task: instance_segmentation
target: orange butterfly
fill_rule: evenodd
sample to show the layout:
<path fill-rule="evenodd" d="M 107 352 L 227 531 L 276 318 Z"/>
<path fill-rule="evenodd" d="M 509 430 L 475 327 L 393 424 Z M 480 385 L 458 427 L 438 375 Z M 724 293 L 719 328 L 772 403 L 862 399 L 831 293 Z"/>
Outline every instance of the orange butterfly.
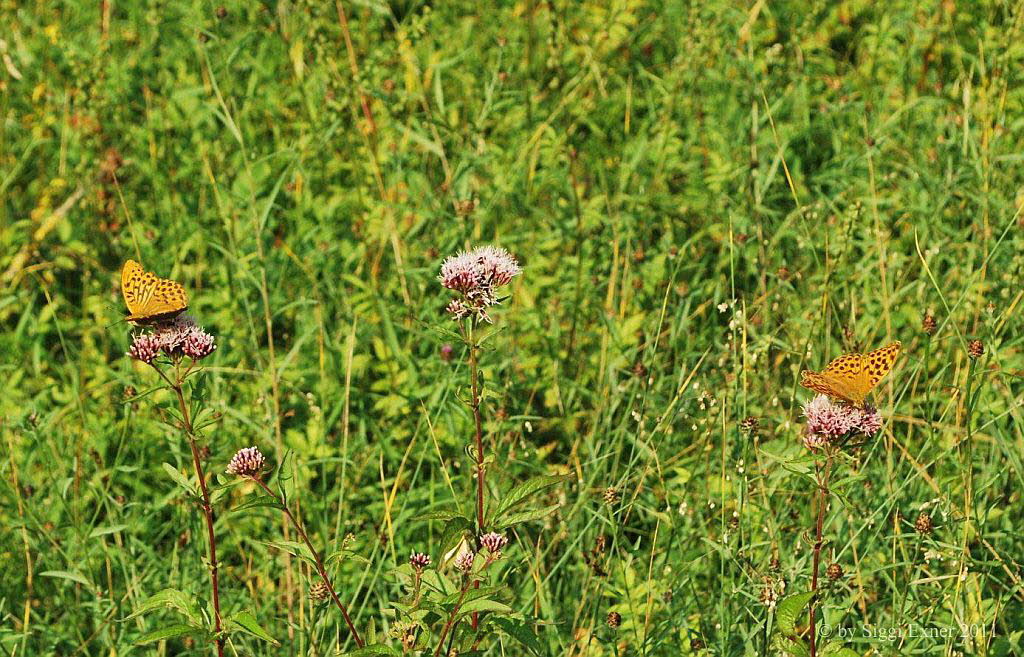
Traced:
<path fill-rule="evenodd" d="M 842 355 L 833 360 L 820 372 L 802 371 L 800 385 L 811 390 L 844 400 L 857 406 L 862 406 L 867 395 L 890 371 L 901 349 L 901 342 L 897 341 L 865 354 L 855 353 Z"/>
<path fill-rule="evenodd" d="M 144 270 L 138 262 L 128 259 L 123 266 L 121 274 L 121 291 L 129 312 L 125 320 L 138 324 L 149 325 L 172 319 L 187 309 L 188 305 L 187 295 L 182 285 L 172 280 L 159 278 L 153 274 Z"/>

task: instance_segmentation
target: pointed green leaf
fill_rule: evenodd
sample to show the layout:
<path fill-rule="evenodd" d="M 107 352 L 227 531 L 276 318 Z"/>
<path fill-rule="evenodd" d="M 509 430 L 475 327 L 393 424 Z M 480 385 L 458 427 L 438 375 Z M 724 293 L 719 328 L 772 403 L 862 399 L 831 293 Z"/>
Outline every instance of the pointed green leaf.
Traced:
<path fill-rule="evenodd" d="M 859 653 L 846 646 L 838 642 L 830 642 L 824 646 L 820 653 L 824 657 L 860 657 Z"/>
<path fill-rule="evenodd" d="M 519 524 L 540 519 L 549 515 L 558 509 L 561 505 L 555 504 L 544 508 L 528 510 L 508 514 L 497 521 L 496 528 L 507 528 Z"/>
<path fill-rule="evenodd" d="M 176 468 L 172 465 L 166 462 L 161 465 L 173 481 L 193 496 L 197 495 L 195 488 L 189 480 Z"/>
<path fill-rule="evenodd" d="M 134 642 L 136 645 L 155 642 L 198 632 L 197 628 L 187 624 L 174 624 L 145 633 Z"/>
<path fill-rule="evenodd" d="M 39 573 L 40 576 L 69 580 L 91 587 L 91 583 L 80 573 L 69 571 L 61 571 L 52 570 Z"/>
<path fill-rule="evenodd" d="M 805 592 L 788 596 L 779 603 L 775 613 L 777 625 L 781 633 L 787 636 L 794 636 L 796 633 L 796 625 L 798 617 L 806 606 L 814 596 L 814 592 Z"/>
<path fill-rule="evenodd" d="M 90 538 L 94 538 L 122 531 L 129 526 L 125 524 L 94 528 L 89 535 Z"/>
<path fill-rule="evenodd" d="M 536 655 L 542 654 L 542 647 L 533 631 L 523 622 L 508 618 L 498 617 L 492 617 L 491 622 L 501 628 L 504 632 L 527 648 Z"/>
<path fill-rule="evenodd" d="M 307 545 L 303 543 L 292 541 L 264 541 L 264 544 L 271 546 L 300 558 L 305 559 L 314 564 L 315 560 Z"/>
<path fill-rule="evenodd" d="M 228 618 L 228 628 L 236 627 L 242 631 L 268 642 L 276 646 L 281 645 L 265 629 L 260 626 L 253 613 L 247 610 L 243 610 L 232 615 Z"/>
<path fill-rule="evenodd" d="M 447 521 L 461 515 L 457 510 L 442 510 L 440 511 L 434 511 L 421 514 L 411 519 L 414 521 L 421 521 L 440 520 Z"/>
<path fill-rule="evenodd" d="M 266 507 L 283 510 L 283 506 L 272 498 L 268 496 L 254 498 L 233 508 L 227 513 L 234 514 L 244 511 L 256 508 L 262 508 Z"/>
<path fill-rule="evenodd" d="M 179 590 L 171 588 L 166 588 L 153 595 L 136 608 L 125 620 L 159 609 L 172 609 L 186 618 L 190 625 L 197 628 L 203 627 L 202 617 L 199 610 L 199 605 L 193 597 Z"/>
<path fill-rule="evenodd" d="M 543 475 L 532 478 L 510 490 L 502 499 L 495 512 L 494 517 L 499 518 L 505 513 L 534 494 L 545 489 L 558 484 L 569 479 L 570 475 Z"/>
<path fill-rule="evenodd" d="M 511 608 L 504 604 L 494 600 L 485 598 L 475 600 L 465 603 L 460 607 L 458 616 L 460 618 L 472 613 L 489 612 L 495 612 L 505 614 L 511 613 Z"/>
<path fill-rule="evenodd" d="M 472 589 L 466 592 L 465 596 L 462 596 L 461 591 L 455 591 L 438 602 L 443 605 L 450 605 L 456 603 L 461 596 L 463 605 L 474 600 L 490 596 L 504 588 L 500 586 L 492 586 L 490 587 L 484 587 L 477 589 Z"/>
<path fill-rule="evenodd" d="M 796 657 L 809 657 L 809 650 L 802 640 L 798 639 L 791 639 L 777 634 L 773 637 L 772 644 L 774 649 L 778 652 Z"/>

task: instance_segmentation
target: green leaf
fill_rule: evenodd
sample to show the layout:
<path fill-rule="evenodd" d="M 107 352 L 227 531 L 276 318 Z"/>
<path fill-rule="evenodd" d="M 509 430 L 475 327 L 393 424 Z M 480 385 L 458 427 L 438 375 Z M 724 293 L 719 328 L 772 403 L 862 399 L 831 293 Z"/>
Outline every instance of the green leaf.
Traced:
<path fill-rule="evenodd" d="M 315 560 L 309 548 L 303 543 L 292 541 L 264 541 L 264 544 L 268 545 L 289 553 L 297 557 L 303 558 L 315 564 Z"/>
<path fill-rule="evenodd" d="M 555 504 L 544 508 L 528 510 L 515 513 L 511 513 L 500 519 L 496 524 L 496 528 L 507 528 L 519 524 L 539 519 L 548 516 L 560 507 L 560 504 Z"/>
<path fill-rule="evenodd" d="M 806 644 L 801 639 L 790 639 L 777 634 L 773 638 L 772 643 L 775 651 L 798 657 L 809 657 L 809 650 Z"/>
<path fill-rule="evenodd" d="M 507 618 L 497 617 L 492 617 L 491 622 L 501 628 L 504 632 L 527 648 L 535 654 L 540 655 L 542 652 L 542 648 L 537 637 L 528 625 L 522 622 Z"/>
<path fill-rule="evenodd" d="M 283 506 L 272 498 L 268 496 L 255 498 L 231 509 L 228 513 L 231 514 L 239 513 L 251 509 L 268 507 L 276 509 L 283 510 Z"/>
<path fill-rule="evenodd" d="M 505 614 L 511 613 L 511 608 L 504 604 L 494 600 L 485 598 L 475 600 L 465 603 L 460 607 L 458 616 L 460 618 L 472 613 L 489 612 L 495 612 Z"/>
<path fill-rule="evenodd" d="M 122 531 L 128 527 L 127 523 L 118 525 L 94 528 L 89 535 L 90 538 L 94 538 Z"/>
<path fill-rule="evenodd" d="M 777 625 L 781 633 L 787 636 L 792 636 L 796 635 L 796 625 L 797 619 L 804 608 L 814 596 L 814 592 L 805 592 L 788 596 L 779 603 L 775 613 Z"/>
<path fill-rule="evenodd" d="M 456 591 L 450 594 L 440 601 L 440 604 L 447 605 L 454 604 L 462 596 L 463 606 L 468 602 L 489 596 L 503 589 L 505 587 L 497 586 L 485 587 L 477 589 L 470 589 L 463 597 L 460 591 Z"/>
<path fill-rule="evenodd" d="M 266 630 L 259 625 L 253 613 L 247 610 L 243 610 L 230 616 L 227 621 L 229 627 L 233 626 L 247 633 L 277 646 L 281 645 Z"/>
<path fill-rule="evenodd" d="M 188 492 L 191 496 L 197 496 L 197 491 L 190 481 L 176 468 L 171 464 L 164 462 L 162 465 L 164 469 L 173 481 Z"/>
<path fill-rule="evenodd" d="M 412 518 L 413 521 L 421 521 L 440 520 L 447 521 L 453 518 L 462 516 L 459 512 L 454 510 L 444 510 L 440 511 L 434 511 L 418 515 Z"/>
<path fill-rule="evenodd" d="M 202 629 L 203 624 L 198 604 L 195 598 L 179 590 L 171 588 L 166 588 L 153 595 L 145 601 L 123 620 L 128 620 L 137 616 L 159 609 L 171 609 L 185 617 L 191 626 Z"/>
<path fill-rule="evenodd" d="M 558 484 L 569 479 L 571 475 L 543 475 L 534 477 L 515 487 L 504 496 L 495 512 L 494 517 L 499 518 L 509 510 L 536 493 L 550 487 Z"/>
<path fill-rule="evenodd" d="M 51 570 L 39 573 L 40 576 L 56 578 L 69 580 L 91 587 L 91 583 L 80 573 L 69 571 L 61 571 Z"/>
<path fill-rule="evenodd" d="M 155 642 L 198 632 L 197 628 L 187 624 L 175 624 L 145 633 L 135 641 L 135 645 Z"/>
<path fill-rule="evenodd" d="M 394 657 L 400 657 L 401 653 L 386 644 L 376 644 L 367 646 L 343 653 L 339 653 L 339 657 L 369 657 L 383 655 Z"/>
<path fill-rule="evenodd" d="M 861 657 L 857 652 L 839 642 L 831 642 L 826 644 L 820 652 L 823 657 Z"/>

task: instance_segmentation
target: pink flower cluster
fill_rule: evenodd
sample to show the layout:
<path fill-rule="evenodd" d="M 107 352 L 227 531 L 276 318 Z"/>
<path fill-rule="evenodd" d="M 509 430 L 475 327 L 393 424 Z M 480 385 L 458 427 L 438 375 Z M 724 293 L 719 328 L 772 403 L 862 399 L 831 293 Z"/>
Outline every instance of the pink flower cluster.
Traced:
<path fill-rule="evenodd" d="M 811 449 L 818 449 L 825 445 L 856 434 L 871 436 L 881 430 L 882 420 L 878 410 L 870 407 L 860 408 L 832 401 L 827 395 L 820 394 L 803 406 L 803 413 L 807 420 L 803 442 L 805 446 Z"/>
<path fill-rule="evenodd" d="M 420 553 L 412 552 L 408 561 L 416 573 L 420 573 L 431 564 L 431 558 L 424 553 Z"/>
<path fill-rule="evenodd" d="M 150 332 L 133 335 L 133 339 L 128 352 L 130 357 L 148 364 L 153 362 L 161 352 L 173 358 L 179 358 L 184 355 L 195 361 L 199 361 L 209 355 L 216 349 L 215 338 L 197 325 L 190 315 L 180 315 L 169 323 L 158 325 Z"/>
<path fill-rule="evenodd" d="M 467 575 L 472 569 L 475 561 L 476 553 L 471 550 L 467 549 L 458 554 L 454 562 L 455 568 Z"/>
<path fill-rule="evenodd" d="M 489 560 L 493 561 L 501 558 L 502 554 L 502 549 L 508 544 L 508 540 L 506 536 L 493 532 L 479 536 L 479 541 L 481 545 L 489 554 Z"/>
<path fill-rule="evenodd" d="M 265 465 L 265 458 L 256 446 L 244 448 L 237 451 L 230 461 L 226 469 L 226 473 L 238 476 L 249 477 L 254 477 L 258 475 Z"/>
<path fill-rule="evenodd" d="M 460 293 L 460 297 L 451 301 L 445 310 L 457 321 L 471 316 L 491 322 L 486 308 L 501 303 L 496 293 L 496 288 L 510 283 L 522 270 L 516 259 L 506 249 L 490 246 L 483 246 L 451 256 L 444 261 L 438 278 L 444 287 Z"/>

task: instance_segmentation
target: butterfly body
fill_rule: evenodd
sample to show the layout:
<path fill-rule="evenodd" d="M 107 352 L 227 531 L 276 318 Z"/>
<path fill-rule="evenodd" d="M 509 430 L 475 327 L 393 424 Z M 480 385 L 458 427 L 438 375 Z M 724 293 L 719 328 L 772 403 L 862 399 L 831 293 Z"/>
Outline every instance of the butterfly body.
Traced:
<path fill-rule="evenodd" d="M 182 285 L 172 280 L 159 278 L 150 272 L 145 271 L 138 262 L 130 259 L 124 263 L 121 274 L 121 292 L 129 312 L 125 320 L 138 324 L 149 325 L 167 321 L 172 319 L 183 312 L 188 308 L 188 297 Z"/>
<path fill-rule="evenodd" d="M 857 406 L 863 406 L 866 396 L 891 369 L 901 349 L 901 343 L 897 341 L 868 353 L 845 354 L 834 359 L 820 372 L 802 371 L 800 384 L 804 387 L 817 392 L 841 399 Z"/>

